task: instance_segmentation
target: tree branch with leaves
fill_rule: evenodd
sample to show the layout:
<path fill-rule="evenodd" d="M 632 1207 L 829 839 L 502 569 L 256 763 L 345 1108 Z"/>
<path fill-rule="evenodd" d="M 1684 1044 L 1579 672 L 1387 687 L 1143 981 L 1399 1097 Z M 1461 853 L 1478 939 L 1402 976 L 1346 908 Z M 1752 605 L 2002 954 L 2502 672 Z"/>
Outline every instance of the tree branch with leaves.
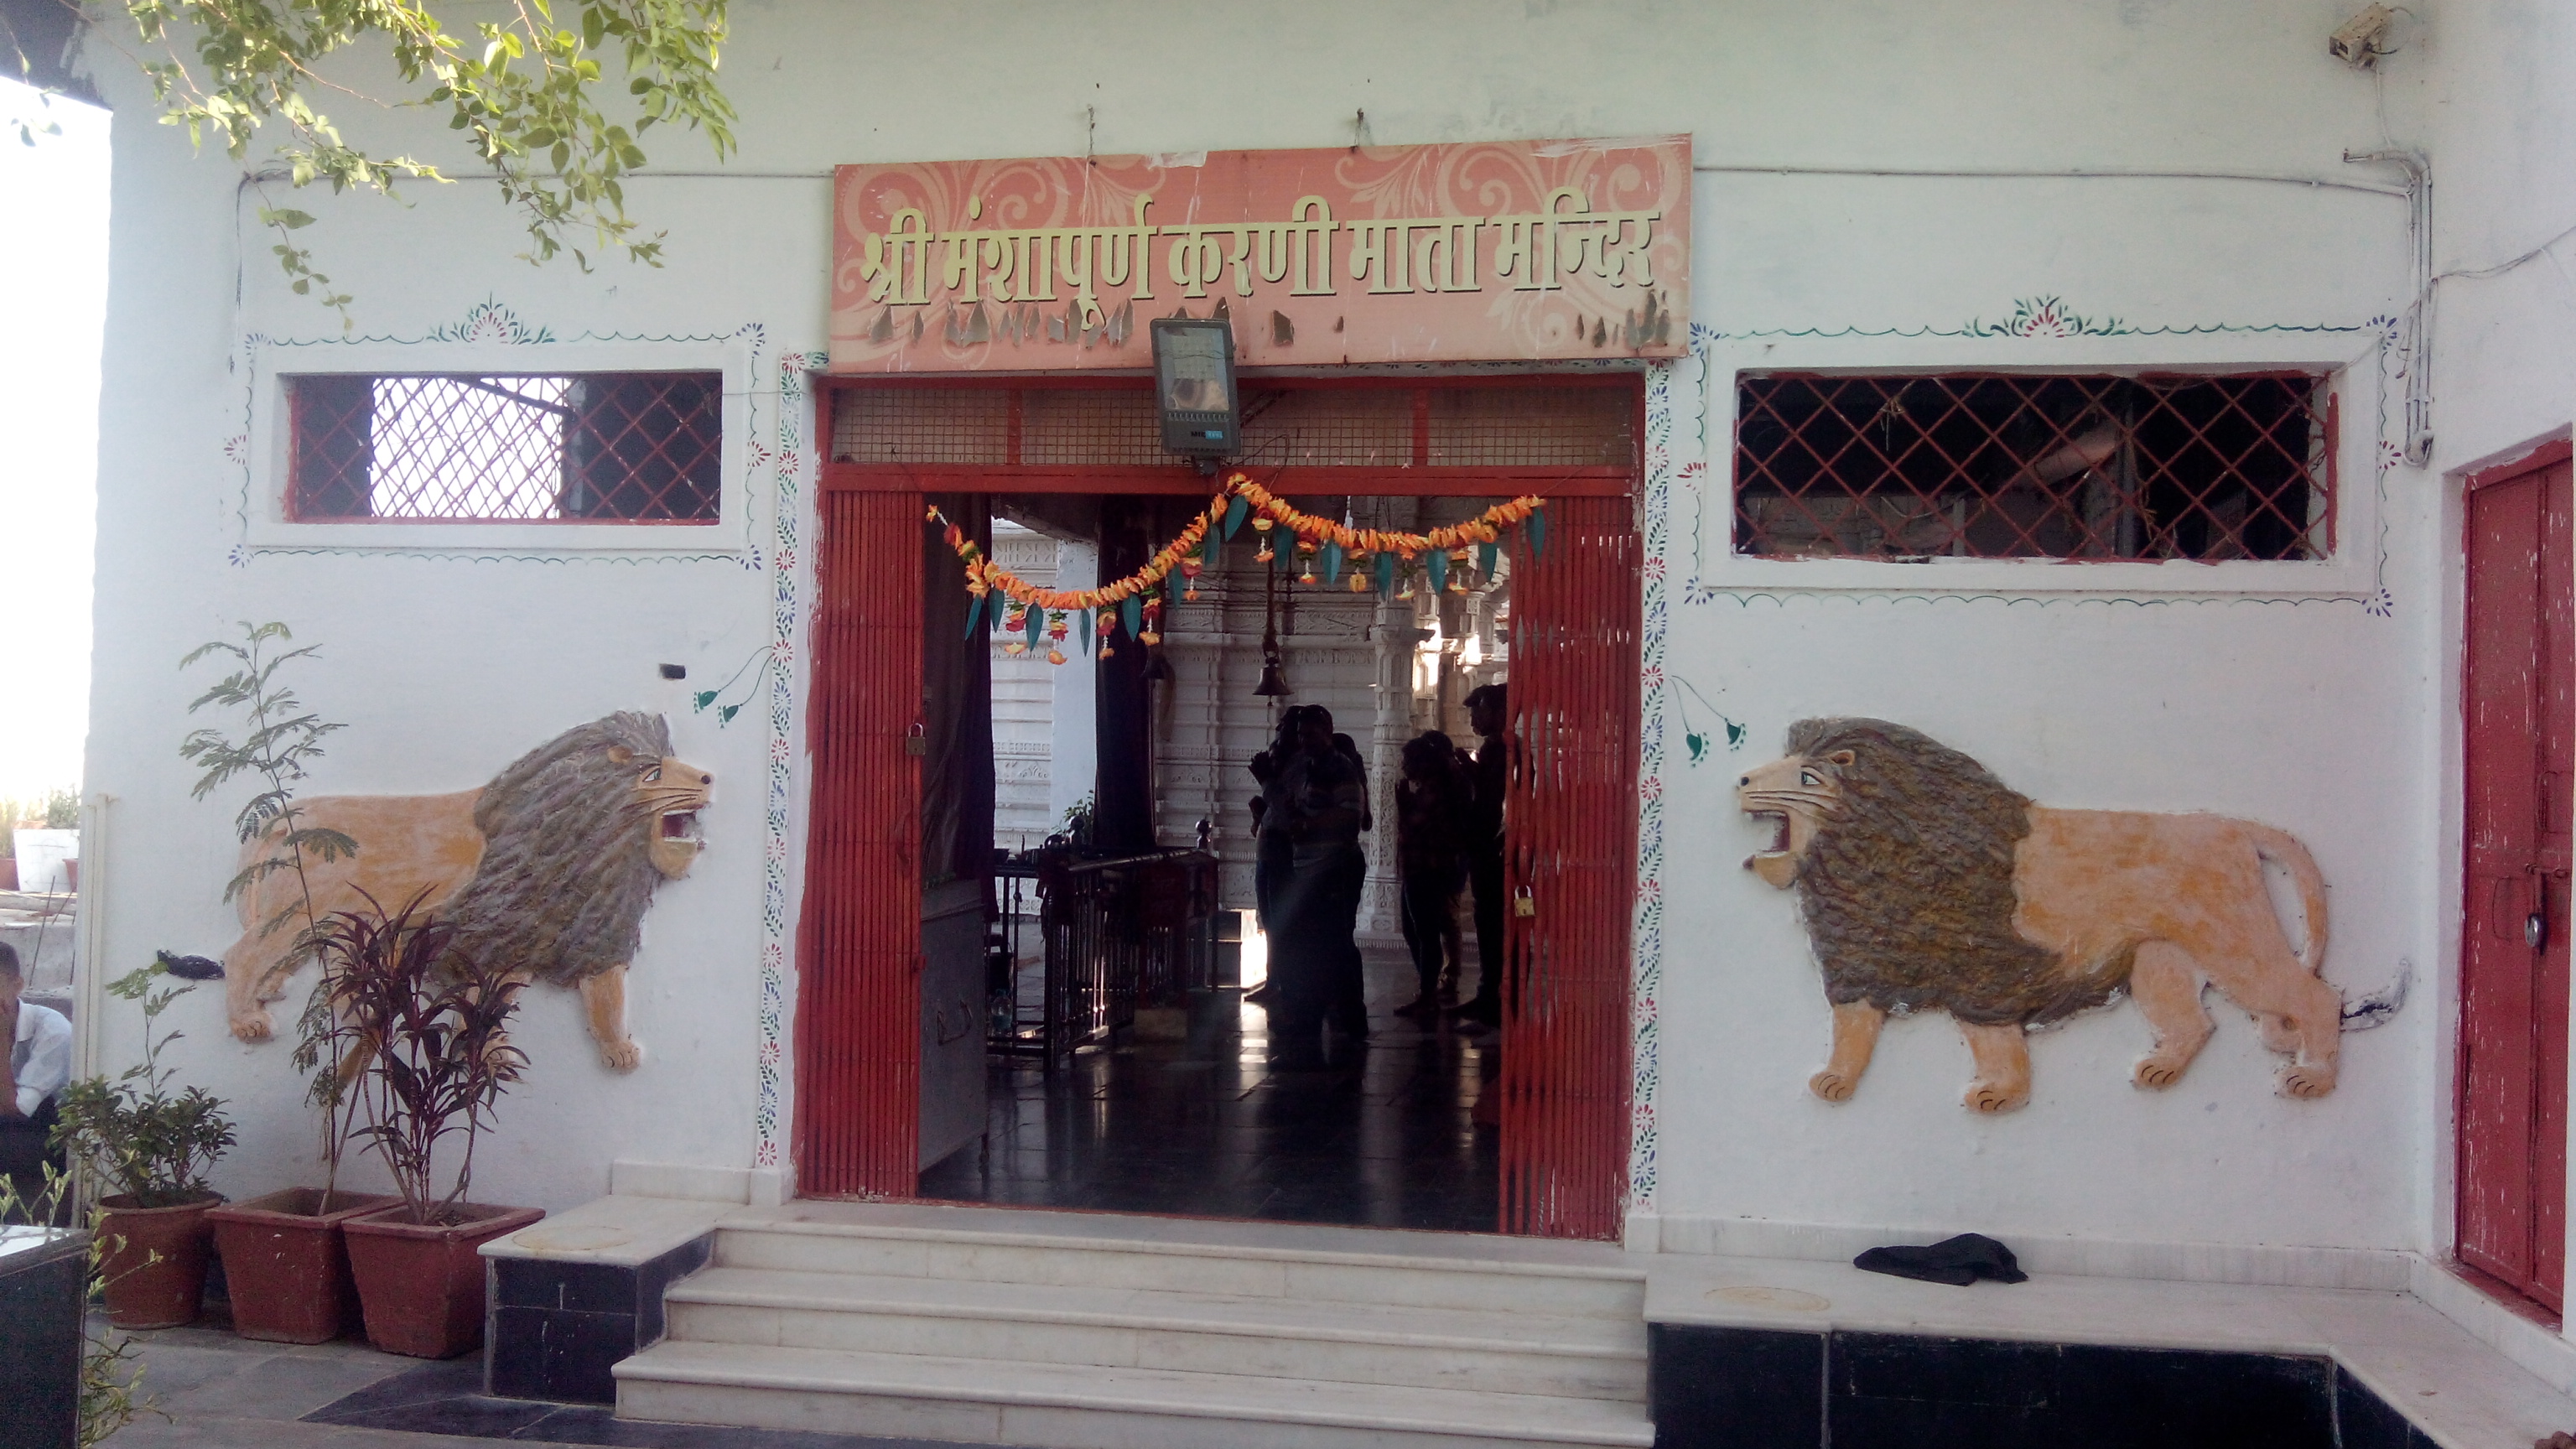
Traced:
<path fill-rule="evenodd" d="M 524 224 L 531 244 L 521 258 L 540 263 L 566 251 L 587 271 L 595 253 L 660 265 L 663 233 L 645 234 L 627 211 L 623 181 L 648 161 L 641 138 L 657 124 L 702 132 L 719 160 L 734 151 L 734 109 L 717 84 L 719 49 L 727 35 L 727 0 L 508 0 L 499 18 L 452 30 L 424 0 L 116 0 L 91 19 L 92 34 L 129 57 L 150 81 L 164 123 L 183 128 L 200 148 L 212 138 L 261 178 L 396 196 L 403 181 L 451 182 L 456 178 L 430 160 L 353 145 L 322 103 L 443 110 Z M 294 290 L 337 310 L 350 328 L 349 293 L 336 290 L 295 235 L 315 220 L 309 212 L 273 205 L 263 190 L 258 220 L 279 238 L 272 249 Z M 392 97 L 369 96 L 322 74 L 331 57 L 365 49 L 387 57 L 405 89 Z M 272 124 L 284 135 L 268 154 L 253 157 L 254 145 Z"/>

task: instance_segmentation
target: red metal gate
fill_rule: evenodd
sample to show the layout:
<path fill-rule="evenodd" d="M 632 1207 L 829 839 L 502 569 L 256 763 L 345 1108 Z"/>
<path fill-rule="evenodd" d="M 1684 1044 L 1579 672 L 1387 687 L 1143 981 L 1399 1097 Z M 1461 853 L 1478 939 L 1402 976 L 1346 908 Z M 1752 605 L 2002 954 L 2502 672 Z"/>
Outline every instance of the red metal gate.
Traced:
<path fill-rule="evenodd" d="M 1502 1156 L 1504 1232 L 1611 1240 L 1621 1235 L 1630 1138 L 1630 945 L 1635 884 L 1642 548 L 1629 498 L 1560 498 L 1548 505 L 1544 556 L 1533 558 L 1525 540 L 1514 548 L 1510 694 L 1515 752 L 1506 800 L 1509 990 L 1504 1028 Z"/>
<path fill-rule="evenodd" d="M 2467 503 L 2465 868 L 2459 1118 L 2458 1249 L 2461 1261 L 2554 1310 L 2561 1309 L 2565 1261 L 2571 828 L 2576 821 L 2576 577 L 2571 576 L 2571 487 L 2569 450 L 2564 443 L 2539 456 L 2471 480 Z"/>
<path fill-rule="evenodd" d="M 823 492 L 813 681 L 808 729 L 812 758 L 808 861 L 799 948 L 800 999 L 797 1020 L 797 1166 L 799 1190 L 808 1194 L 911 1194 L 917 1186 L 920 1076 L 921 870 L 920 758 L 915 738 L 922 707 L 922 499 L 918 492 Z"/>

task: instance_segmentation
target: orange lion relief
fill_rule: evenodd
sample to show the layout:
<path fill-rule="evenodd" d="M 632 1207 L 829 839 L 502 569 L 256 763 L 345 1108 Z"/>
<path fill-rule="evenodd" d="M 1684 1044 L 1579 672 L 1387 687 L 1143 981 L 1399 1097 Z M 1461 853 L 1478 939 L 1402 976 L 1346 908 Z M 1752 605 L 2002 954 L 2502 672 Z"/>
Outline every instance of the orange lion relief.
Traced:
<path fill-rule="evenodd" d="M 695 817 L 711 801 L 712 774 L 672 757 L 668 725 L 661 717 L 623 711 L 568 731 L 518 759 L 482 788 L 430 796 L 325 796 L 298 803 L 299 825 L 340 831 L 358 843 L 357 853 L 327 860 L 309 853 L 303 867 L 318 914 L 360 908 L 368 895 L 391 910 L 420 897 L 422 909 L 456 928 L 452 950 L 505 963 L 519 981 L 542 979 L 579 990 L 604 1064 L 631 1071 L 642 1057 L 625 1024 L 625 975 L 640 942 L 640 921 L 660 883 L 685 876 L 702 848 Z M 287 980 L 303 962 L 294 929 L 260 929 L 295 905 L 296 873 L 271 870 L 239 898 L 244 933 L 222 957 L 231 1030 L 244 1042 L 266 1041 L 274 1031 L 268 1004 L 284 996 Z M 244 844 L 245 867 L 282 850 L 283 822 Z"/>
<path fill-rule="evenodd" d="M 1976 1065 L 1964 1104 L 1982 1113 L 2013 1110 L 2029 1100 L 2028 1031 L 2129 994 L 2145 1017 L 2154 1041 L 2131 1075 L 2141 1089 L 2173 1086 L 2215 1030 L 2201 999 L 2206 985 L 2253 1014 L 2266 1047 L 2290 1057 L 2277 1074 L 2283 1095 L 2313 1099 L 2334 1090 L 2341 1031 L 2393 1015 L 2406 982 L 2348 1012 L 2340 993 L 2318 975 L 2327 943 L 2327 887 L 2306 847 L 2279 829 L 2215 815 L 2072 810 L 2042 806 L 2014 792 L 1974 760 L 1904 726 L 1862 718 L 1802 720 L 1789 730 L 1789 756 L 1743 775 L 1736 791 L 1741 810 L 1779 822 L 1779 841 L 1744 864 L 1772 886 L 1796 891 L 1833 1011 L 1830 1062 L 1809 1081 L 1815 1095 L 1839 1103 L 1853 1094 L 1889 1013 L 1944 1010 L 1958 1022 Z M 2302 903 L 2304 948 L 2294 950 L 2265 883 L 2267 861 L 2290 875 Z"/>

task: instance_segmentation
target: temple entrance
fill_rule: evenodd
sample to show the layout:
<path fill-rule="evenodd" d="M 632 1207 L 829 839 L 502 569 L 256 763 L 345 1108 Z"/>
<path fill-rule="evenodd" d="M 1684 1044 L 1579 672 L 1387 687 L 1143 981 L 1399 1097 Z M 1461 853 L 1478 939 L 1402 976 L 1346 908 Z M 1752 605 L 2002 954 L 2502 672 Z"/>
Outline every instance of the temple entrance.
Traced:
<path fill-rule="evenodd" d="M 1431 534 L 1523 494 L 1548 498 L 1543 524 L 1399 573 L 1269 546 L 1245 525 L 1147 620 L 1042 608 L 996 625 L 928 511 L 1031 586 L 1075 590 L 1130 576 L 1206 512 L 1215 483 L 1153 451 L 1145 386 L 849 386 L 836 395 L 825 497 L 813 736 L 816 811 L 801 964 L 798 1169 L 804 1191 L 1373 1225 L 1615 1237 L 1627 1158 L 1627 993 L 1636 749 L 1635 376 L 1408 381 L 1387 387 L 1248 381 L 1245 472 L 1301 515 L 1386 534 Z M 1408 744 L 1421 781 L 1488 770 L 1504 823 L 1481 914 L 1460 865 L 1456 949 L 1431 952 L 1428 1003 L 1407 941 L 1397 825 Z M 1330 712 L 1310 758 L 1339 754 L 1369 819 L 1322 915 L 1303 905 L 1325 876 L 1266 873 L 1253 802 L 1282 798 L 1250 766 L 1309 710 Z M 1292 988 L 1320 951 L 1350 959 L 1349 987 L 1328 1004 Z"/>

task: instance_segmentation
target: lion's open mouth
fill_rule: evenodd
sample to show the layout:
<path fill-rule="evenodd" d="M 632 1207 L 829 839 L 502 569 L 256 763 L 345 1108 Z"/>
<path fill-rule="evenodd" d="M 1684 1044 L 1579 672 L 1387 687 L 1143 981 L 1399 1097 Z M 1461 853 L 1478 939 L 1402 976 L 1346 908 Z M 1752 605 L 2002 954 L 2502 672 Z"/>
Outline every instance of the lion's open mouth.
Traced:
<path fill-rule="evenodd" d="M 1789 848 L 1789 833 L 1790 823 L 1788 815 L 1781 811 L 1749 811 L 1750 818 L 1768 823 L 1773 831 L 1773 839 L 1767 853 L 1785 853 Z"/>
<path fill-rule="evenodd" d="M 692 810 L 679 810 L 664 813 L 659 818 L 659 835 L 666 840 L 697 840 L 696 812 Z"/>

